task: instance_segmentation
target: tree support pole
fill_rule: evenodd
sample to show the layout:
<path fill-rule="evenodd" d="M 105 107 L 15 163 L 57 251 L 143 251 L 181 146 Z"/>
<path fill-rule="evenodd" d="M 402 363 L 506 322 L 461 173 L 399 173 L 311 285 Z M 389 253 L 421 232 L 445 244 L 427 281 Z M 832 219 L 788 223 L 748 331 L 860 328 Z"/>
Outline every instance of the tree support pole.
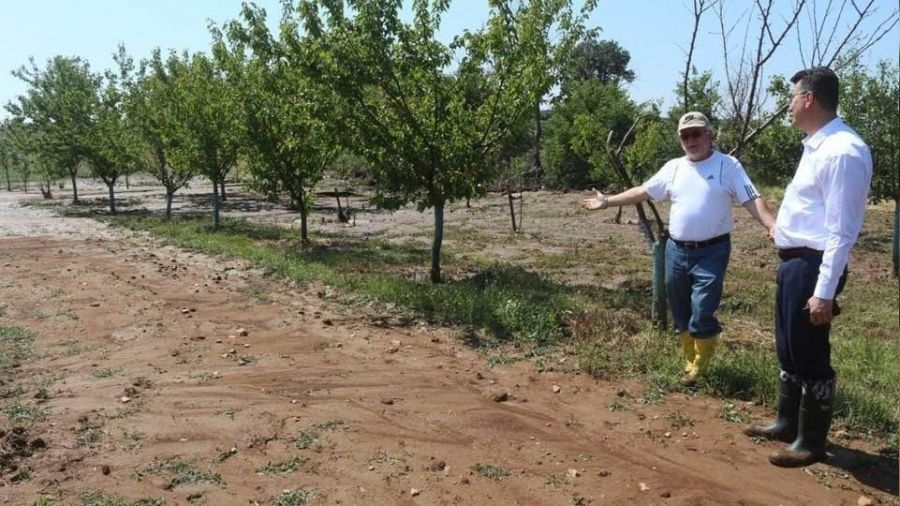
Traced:
<path fill-rule="evenodd" d="M 893 270 L 895 277 L 900 276 L 900 250 L 900 200 L 895 200 L 894 220 L 893 237 L 892 258 L 893 266 Z"/>
<path fill-rule="evenodd" d="M 653 261 L 652 305 L 652 320 L 659 330 L 664 330 L 667 325 L 667 296 L 665 288 L 665 239 L 660 237 L 660 240 L 655 242 L 652 247 Z"/>

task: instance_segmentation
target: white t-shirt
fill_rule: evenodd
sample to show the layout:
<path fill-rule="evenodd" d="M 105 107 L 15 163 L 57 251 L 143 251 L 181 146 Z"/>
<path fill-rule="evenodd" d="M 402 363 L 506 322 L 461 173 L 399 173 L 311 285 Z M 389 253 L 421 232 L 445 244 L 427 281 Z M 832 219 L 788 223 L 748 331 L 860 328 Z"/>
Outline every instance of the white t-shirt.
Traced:
<path fill-rule="evenodd" d="M 685 241 L 703 241 L 731 232 L 733 226 L 732 203 L 744 204 L 758 197 L 758 192 L 737 159 L 714 150 L 710 157 L 699 162 L 691 162 L 685 157 L 670 160 L 652 177 L 643 184 L 643 188 L 654 201 L 670 199 L 672 203 L 669 215 L 669 232 L 674 239 Z"/>

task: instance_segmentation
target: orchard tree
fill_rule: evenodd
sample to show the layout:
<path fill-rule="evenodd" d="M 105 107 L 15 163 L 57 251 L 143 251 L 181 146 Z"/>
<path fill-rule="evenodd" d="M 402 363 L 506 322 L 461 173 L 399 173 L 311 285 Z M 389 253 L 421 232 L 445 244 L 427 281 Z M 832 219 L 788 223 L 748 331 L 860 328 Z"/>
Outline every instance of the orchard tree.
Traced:
<path fill-rule="evenodd" d="M 46 135 L 43 130 L 32 123 L 26 123 L 20 118 L 13 117 L 7 124 L 6 134 L 13 153 L 13 164 L 23 178 L 24 190 L 28 193 L 28 183 L 33 172 L 38 175 L 39 187 L 44 198 L 48 199 L 52 198 L 52 187 L 61 179 L 67 175 L 67 171 L 64 167 L 56 162 L 54 151 L 45 149 L 47 145 Z"/>
<path fill-rule="evenodd" d="M 435 284 L 441 280 L 440 253 L 443 237 L 444 209 L 447 203 L 483 191 L 483 183 L 493 180 L 496 168 L 492 156 L 524 116 L 533 114 L 534 106 L 553 84 L 552 71 L 556 52 L 570 50 L 582 38 L 585 13 L 594 6 L 592 0 L 579 15 L 573 13 L 569 0 L 490 1 L 490 16 L 484 28 L 455 37 L 450 46 L 437 41 L 441 18 L 450 3 L 446 0 L 414 2 L 412 22 L 402 21 L 400 0 L 304 0 L 299 4 L 308 39 L 310 73 L 321 84 L 334 90 L 341 99 L 340 112 L 351 142 L 372 164 L 382 188 L 402 201 L 414 202 L 420 210 L 433 209 L 434 221 L 430 278 Z"/>
<path fill-rule="evenodd" d="M 241 133 L 240 115 L 236 90 L 226 80 L 222 72 L 211 58 L 201 52 L 190 56 L 183 54 L 181 59 L 172 53 L 167 63 L 173 83 L 174 119 L 170 136 L 177 139 L 169 157 L 171 163 L 207 177 L 213 185 L 212 205 L 213 209 L 213 223 L 215 228 L 220 227 L 220 188 L 228 173 L 236 164 Z"/>
<path fill-rule="evenodd" d="M 576 188 L 583 188 L 589 183 L 606 185 L 614 179 L 614 173 L 602 143 L 597 140 L 605 139 L 609 131 L 624 132 L 628 130 L 637 114 L 637 107 L 628 96 L 627 92 L 616 82 L 603 83 L 598 80 L 584 80 L 573 86 L 566 101 L 556 110 L 554 121 L 563 120 L 572 131 L 567 144 L 578 157 L 586 161 L 590 171 L 583 180 L 573 179 L 566 182 Z"/>
<path fill-rule="evenodd" d="M 267 28 L 265 10 L 245 4 L 241 12 L 242 21 L 232 21 L 225 26 L 226 38 L 220 29 L 213 28 L 214 43 L 213 52 L 219 65 L 225 72 L 240 101 L 240 117 L 243 123 L 242 151 L 247 161 L 252 187 L 267 192 L 285 192 L 289 195 L 292 207 L 301 213 L 300 235 L 302 245 L 308 244 L 308 214 L 313 202 L 314 188 L 336 156 L 338 132 L 330 130 L 326 120 L 331 113 L 330 94 L 307 77 L 296 59 L 303 56 L 297 25 L 290 6 L 286 4 L 281 24 L 280 36 L 276 39 Z"/>
<path fill-rule="evenodd" d="M 840 112 L 842 117 L 858 132 L 871 148 L 874 166 L 870 196 L 873 202 L 894 200 L 894 229 L 892 258 L 894 273 L 898 275 L 898 234 L 900 219 L 900 90 L 898 66 L 887 61 L 881 61 L 874 70 L 868 71 L 856 61 L 847 65 L 841 76 Z"/>
<path fill-rule="evenodd" d="M 628 67 L 631 55 L 616 42 L 611 40 L 597 40 L 592 34 L 577 44 L 561 63 L 560 94 L 553 100 L 546 126 L 546 143 L 545 150 L 547 165 L 543 172 L 543 181 L 548 187 L 561 189 L 584 188 L 592 183 L 599 183 L 598 174 L 602 180 L 606 161 L 600 161 L 602 168 L 594 170 L 585 149 L 584 139 L 579 139 L 581 128 L 587 127 L 585 114 L 594 116 L 596 120 L 605 122 L 607 127 L 629 127 L 632 117 L 621 118 L 622 114 L 634 114 L 634 106 L 621 107 L 624 100 L 630 102 L 622 85 L 634 80 L 634 72 Z M 575 118 L 581 114 L 581 127 L 575 126 Z M 609 111 L 601 111 L 607 108 L 605 99 L 610 99 Z M 605 130 L 597 139 L 603 139 L 607 135 Z M 596 138 L 591 145 L 597 146 Z M 619 119 L 611 121 L 613 115 Z"/>
<path fill-rule="evenodd" d="M 115 185 L 120 178 L 137 171 L 140 167 L 139 162 L 142 155 L 140 142 L 131 122 L 124 109 L 125 97 L 118 77 L 107 72 L 106 85 L 99 92 L 99 102 L 88 140 L 86 158 L 91 166 L 92 174 L 107 186 L 109 198 L 110 214 L 116 214 L 115 197 Z"/>
<path fill-rule="evenodd" d="M 590 36 L 578 44 L 563 64 L 563 72 L 560 85 L 562 97 L 566 95 L 571 84 L 583 81 L 598 81 L 602 83 L 612 83 L 619 84 L 632 82 L 635 77 L 634 71 L 629 68 L 630 60 L 630 53 L 615 40 L 597 40 L 595 36 Z"/>
<path fill-rule="evenodd" d="M 121 46 L 116 59 L 119 64 L 124 86 L 127 92 L 124 107 L 125 113 L 138 138 L 142 141 L 141 154 L 137 159 L 141 169 L 160 183 L 165 189 L 165 219 L 170 220 L 174 194 L 188 183 L 195 173 L 191 166 L 173 163 L 172 154 L 181 143 L 178 128 L 178 82 L 176 78 L 181 68 L 181 60 L 173 52 L 164 60 L 159 49 L 155 49 L 149 59 L 142 60 L 135 75 L 131 58 Z"/>
<path fill-rule="evenodd" d="M 12 192 L 10 173 L 11 169 L 13 169 L 17 155 L 11 141 L 9 131 L 9 120 L 5 120 L 0 127 L 0 164 L 4 172 L 7 191 Z"/>
<path fill-rule="evenodd" d="M 81 161 L 85 159 L 90 141 L 90 129 L 99 104 L 97 91 L 101 79 L 90 71 L 89 64 L 76 57 L 56 56 L 48 61 L 44 69 L 39 69 L 32 58 L 29 68 L 24 66 L 12 73 L 29 85 L 25 94 L 18 97 L 16 102 L 9 103 L 6 107 L 14 116 L 34 126 L 40 132 L 41 142 L 32 145 L 38 151 L 43 163 L 60 166 L 66 169 L 71 180 L 73 192 L 73 203 L 78 203 L 77 182 L 78 168 Z"/>

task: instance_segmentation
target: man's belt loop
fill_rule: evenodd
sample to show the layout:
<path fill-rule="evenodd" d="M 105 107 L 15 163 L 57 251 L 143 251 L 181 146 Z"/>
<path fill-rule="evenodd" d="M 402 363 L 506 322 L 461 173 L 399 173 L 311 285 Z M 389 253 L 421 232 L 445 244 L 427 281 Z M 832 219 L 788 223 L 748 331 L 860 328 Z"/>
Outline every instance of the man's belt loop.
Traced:
<path fill-rule="evenodd" d="M 683 241 L 670 237 L 671 240 L 677 245 L 683 248 L 690 249 L 696 249 L 724 242 L 730 239 L 730 234 L 724 234 L 704 241 Z"/>

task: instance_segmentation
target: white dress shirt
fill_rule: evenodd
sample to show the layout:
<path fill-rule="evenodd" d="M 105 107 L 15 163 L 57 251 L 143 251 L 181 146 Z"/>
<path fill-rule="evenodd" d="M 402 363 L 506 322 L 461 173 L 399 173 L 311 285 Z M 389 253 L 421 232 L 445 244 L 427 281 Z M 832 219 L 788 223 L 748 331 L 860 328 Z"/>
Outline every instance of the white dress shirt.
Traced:
<path fill-rule="evenodd" d="M 732 203 L 743 204 L 758 197 L 758 193 L 739 161 L 735 158 L 714 150 L 712 155 L 705 160 L 693 162 L 684 157 L 668 161 L 658 172 L 642 185 L 647 194 L 655 201 L 670 199 L 672 203 L 669 214 L 669 232 L 674 239 L 684 241 L 703 241 L 729 233 L 733 230 Z"/>
<path fill-rule="evenodd" d="M 833 299 L 840 278 L 848 262 L 850 250 L 855 242 L 862 227 L 873 168 L 870 150 L 858 134 L 839 118 L 835 118 L 820 129 L 803 140 L 803 154 L 793 179 L 787 188 L 776 220 L 775 245 L 780 249 L 807 247 L 824 252 L 814 293 L 815 297 L 828 300 Z"/>

